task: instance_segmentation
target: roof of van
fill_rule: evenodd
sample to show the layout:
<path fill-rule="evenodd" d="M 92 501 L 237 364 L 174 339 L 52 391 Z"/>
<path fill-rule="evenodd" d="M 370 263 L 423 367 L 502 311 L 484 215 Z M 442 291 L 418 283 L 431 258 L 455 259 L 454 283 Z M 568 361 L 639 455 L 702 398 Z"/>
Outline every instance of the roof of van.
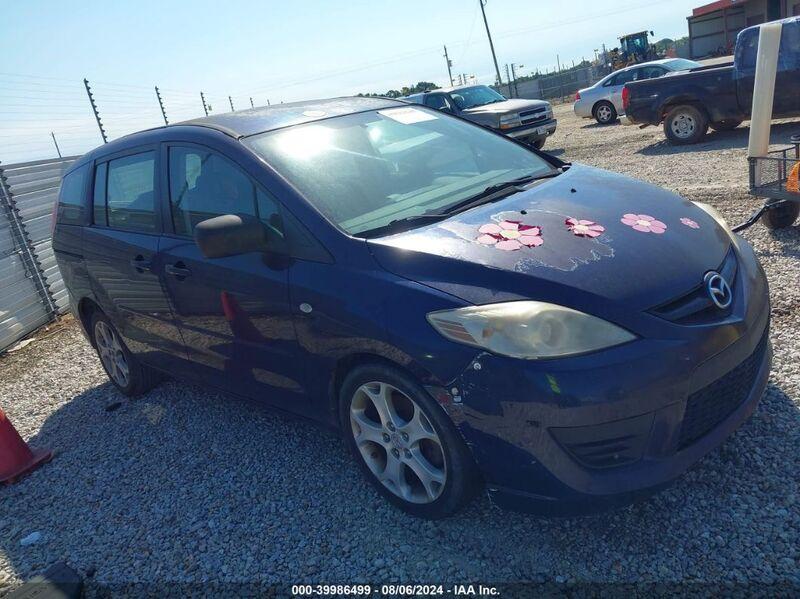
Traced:
<path fill-rule="evenodd" d="M 339 98 L 306 101 L 272 105 L 237 111 L 214 114 L 210 116 L 180 122 L 169 126 L 204 126 L 219 130 L 236 137 L 244 137 L 276 129 L 337 116 L 404 105 L 404 103 L 385 98 L 365 97 L 345 97 Z"/>

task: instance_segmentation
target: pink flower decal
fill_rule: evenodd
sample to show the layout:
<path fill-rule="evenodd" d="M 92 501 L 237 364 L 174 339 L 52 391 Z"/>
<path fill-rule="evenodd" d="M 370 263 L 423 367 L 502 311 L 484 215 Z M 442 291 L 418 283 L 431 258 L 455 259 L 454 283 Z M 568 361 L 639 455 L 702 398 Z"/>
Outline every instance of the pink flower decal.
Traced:
<path fill-rule="evenodd" d="M 642 214 L 630 214 L 625 214 L 621 220 L 622 223 L 627 225 L 638 231 L 648 233 L 662 234 L 667 230 L 667 225 L 651 216 Z"/>
<path fill-rule="evenodd" d="M 695 221 L 689 218 L 685 217 L 684 217 L 680 219 L 681 223 L 691 228 L 695 229 L 699 229 L 700 225 Z"/>
<path fill-rule="evenodd" d="M 567 218 L 565 222 L 567 229 L 577 236 L 593 238 L 600 236 L 605 231 L 604 227 L 590 220 L 580 220 L 572 218 Z"/>
<path fill-rule="evenodd" d="M 479 229 L 480 236 L 476 239 L 479 243 L 492 246 L 500 250 L 513 251 L 526 247 L 536 247 L 542 245 L 541 227 L 526 225 L 518 221 L 509 221 L 505 220 L 495 224 L 484 224 Z"/>

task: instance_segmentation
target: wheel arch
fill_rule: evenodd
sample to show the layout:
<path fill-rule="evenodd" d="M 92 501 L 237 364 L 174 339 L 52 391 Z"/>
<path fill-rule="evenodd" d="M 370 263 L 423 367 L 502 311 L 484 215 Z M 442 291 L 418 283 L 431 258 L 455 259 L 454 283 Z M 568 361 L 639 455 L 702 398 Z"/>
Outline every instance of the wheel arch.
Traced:
<path fill-rule="evenodd" d="M 91 331 L 91 324 L 93 315 L 97 312 L 103 313 L 103 312 L 98 303 L 88 296 L 80 299 L 77 305 L 77 313 L 81 324 L 91 345 L 95 348 L 94 336 Z"/>
<path fill-rule="evenodd" d="M 434 376 L 410 358 L 402 363 L 398 361 L 376 353 L 361 352 L 346 355 L 338 359 L 331 375 L 328 387 L 328 404 L 330 419 L 338 430 L 339 426 L 338 410 L 339 406 L 339 394 L 342 386 L 348 374 L 358 367 L 373 364 L 381 365 L 394 368 L 415 379 L 423 386 L 435 381 Z"/>
<path fill-rule="evenodd" d="M 662 123 L 670 111 L 677 107 L 684 105 L 691 105 L 703 113 L 710 122 L 711 118 L 705 105 L 700 98 L 693 94 L 681 94 L 668 99 L 661 105 L 660 112 L 660 119 Z"/>

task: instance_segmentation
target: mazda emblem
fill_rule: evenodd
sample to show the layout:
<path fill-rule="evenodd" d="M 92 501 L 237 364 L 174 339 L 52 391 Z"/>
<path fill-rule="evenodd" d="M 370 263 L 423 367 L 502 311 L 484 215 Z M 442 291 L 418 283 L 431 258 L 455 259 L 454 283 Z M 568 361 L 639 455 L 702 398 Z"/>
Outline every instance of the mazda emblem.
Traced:
<path fill-rule="evenodd" d="M 732 291 L 727 281 L 718 272 L 710 271 L 705 275 L 704 282 L 706 290 L 710 299 L 718 308 L 723 310 L 728 308 L 732 302 Z"/>

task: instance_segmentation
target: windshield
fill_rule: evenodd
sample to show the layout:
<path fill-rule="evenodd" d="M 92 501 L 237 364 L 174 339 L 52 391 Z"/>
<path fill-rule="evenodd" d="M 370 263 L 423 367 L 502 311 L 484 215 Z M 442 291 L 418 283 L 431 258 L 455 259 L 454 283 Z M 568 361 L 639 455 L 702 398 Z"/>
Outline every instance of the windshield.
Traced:
<path fill-rule="evenodd" d="M 533 152 L 480 127 L 422 107 L 409 106 L 347 115 L 261 134 L 246 139 L 245 143 L 281 174 L 330 220 L 347 232 L 355 236 L 386 226 L 393 221 L 444 210 L 482 192 L 489 186 L 528 176 L 539 176 L 554 172 L 555 168 Z"/>
<path fill-rule="evenodd" d="M 702 66 L 700 63 L 686 59 L 682 59 L 678 58 L 670 61 L 667 66 L 673 70 L 687 70 L 696 68 Z"/>
<path fill-rule="evenodd" d="M 497 102 L 501 102 L 506 100 L 506 98 L 494 90 L 487 86 L 473 86 L 475 87 L 462 88 L 451 92 L 450 94 L 457 107 L 462 110 Z"/>

